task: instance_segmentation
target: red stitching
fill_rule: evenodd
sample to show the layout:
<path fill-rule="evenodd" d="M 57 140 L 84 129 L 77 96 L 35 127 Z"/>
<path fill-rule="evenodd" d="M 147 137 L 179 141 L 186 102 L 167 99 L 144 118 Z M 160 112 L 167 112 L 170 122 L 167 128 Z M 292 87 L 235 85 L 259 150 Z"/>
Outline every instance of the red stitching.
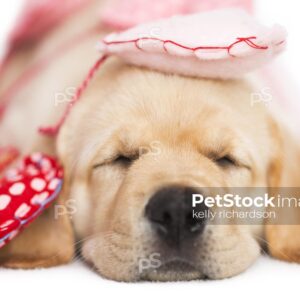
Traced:
<path fill-rule="evenodd" d="M 233 57 L 236 57 L 230 53 L 232 48 L 239 43 L 243 43 L 242 42 L 246 43 L 249 47 L 260 50 L 266 50 L 270 47 L 266 46 L 261 46 L 254 43 L 253 40 L 257 39 L 257 37 L 253 36 L 249 36 L 251 37 L 238 37 L 233 43 L 228 46 L 205 46 L 189 47 L 176 42 L 171 40 L 163 40 L 158 38 L 150 37 L 145 37 L 129 40 L 112 41 L 110 42 L 104 40 L 102 41 L 105 45 L 109 46 L 110 45 L 120 44 L 133 43 L 139 51 L 140 50 L 144 50 L 137 44 L 141 41 L 144 41 L 149 40 L 162 42 L 164 50 L 168 53 L 166 46 L 167 43 L 170 43 L 174 45 L 184 49 L 193 51 L 194 52 L 198 50 L 227 50 L 228 54 Z"/>
<path fill-rule="evenodd" d="M 79 87 L 70 103 L 67 107 L 63 115 L 56 125 L 48 127 L 41 127 L 39 128 L 39 132 L 46 135 L 56 135 L 59 131 L 60 127 L 62 126 L 70 112 L 73 105 L 79 100 L 80 100 L 82 94 L 86 89 L 93 78 L 95 74 L 95 73 L 104 62 L 107 58 L 109 56 L 102 56 L 102 57 L 98 59 L 91 69 L 89 71 L 83 82 Z"/>

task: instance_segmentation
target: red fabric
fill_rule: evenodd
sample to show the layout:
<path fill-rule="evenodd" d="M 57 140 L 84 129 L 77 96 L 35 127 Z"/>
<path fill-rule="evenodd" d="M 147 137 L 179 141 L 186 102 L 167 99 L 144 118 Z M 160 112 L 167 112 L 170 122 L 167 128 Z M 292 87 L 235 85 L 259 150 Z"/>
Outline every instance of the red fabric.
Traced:
<path fill-rule="evenodd" d="M 34 153 L 23 160 L 18 168 L 8 171 L 4 177 L 0 181 L 0 248 L 7 244 L 11 240 L 25 227 L 29 225 L 33 221 L 44 211 L 57 196 L 61 189 L 62 185 L 63 172 L 61 166 L 59 166 L 55 159 L 49 156 L 38 153 Z"/>

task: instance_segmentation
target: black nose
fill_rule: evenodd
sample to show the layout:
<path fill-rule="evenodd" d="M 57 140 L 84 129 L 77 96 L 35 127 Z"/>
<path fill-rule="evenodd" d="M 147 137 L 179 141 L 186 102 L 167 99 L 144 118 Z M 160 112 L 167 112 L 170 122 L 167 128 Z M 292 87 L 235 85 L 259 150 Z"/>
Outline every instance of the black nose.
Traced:
<path fill-rule="evenodd" d="M 204 205 L 197 205 L 194 209 L 192 206 L 192 194 L 199 194 L 199 191 L 189 187 L 175 187 L 167 187 L 160 190 L 151 197 L 146 207 L 145 212 L 146 216 L 159 235 L 167 242 L 170 244 L 178 246 L 182 241 L 197 236 L 203 232 L 207 218 L 196 218 L 192 211 L 199 213 L 201 210 L 206 216 L 205 212 L 209 209 Z"/>

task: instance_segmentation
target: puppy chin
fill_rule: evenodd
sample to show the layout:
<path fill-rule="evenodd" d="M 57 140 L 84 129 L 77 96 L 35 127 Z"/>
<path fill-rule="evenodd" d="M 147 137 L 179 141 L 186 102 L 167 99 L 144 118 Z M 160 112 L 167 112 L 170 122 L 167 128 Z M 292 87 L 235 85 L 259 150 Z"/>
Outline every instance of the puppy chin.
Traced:
<path fill-rule="evenodd" d="M 122 282 L 135 282 L 139 280 L 137 268 L 133 260 L 129 259 L 126 259 L 126 253 L 122 254 L 118 253 L 111 249 L 111 245 L 109 243 L 106 239 L 101 237 L 93 238 L 89 240 L 85 241 L 82 247 L 81 253 L 86 262 L 94 269 L 98 271 L 100 275 L 107 279 Z"/>
<path fill-rule="evenodd" d="M 205 277 L 200 271 L 195 269 L 192 265 L 182 261 L 173 261 L 167 263 L 156 269 L 150 270 L 146 273 L 141 276 L 141 280 L 156 281 L 168 282 L 169 281 L 188 281 L 195 280 L 204 279 Z"/>

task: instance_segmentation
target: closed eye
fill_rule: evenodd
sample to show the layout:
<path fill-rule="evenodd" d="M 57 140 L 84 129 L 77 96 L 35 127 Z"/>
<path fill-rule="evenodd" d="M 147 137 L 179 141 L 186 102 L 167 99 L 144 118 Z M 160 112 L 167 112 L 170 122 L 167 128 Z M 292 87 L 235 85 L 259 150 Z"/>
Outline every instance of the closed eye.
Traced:
<path fill-rule="evenodd" d="M 217 165 L 223 168 L 226 168 L 234 166 L 238 166 L 238 163 L 231 157 L 227 155 L 222 157 L 216 160 Z"/>
<path fill-rule="evenodd" d="M 113 164 L 118 164 L 127 167 L 131 165 L 138 157 L 139 156 L 134 155 L 126 156 L 128 155 L 119 155 L 114 158 L 114 159 L 107 160 L 107 161 L 102 163 L 96 164 L 93 167 L 93 169 L 95 169 L 104 165 Z"/>
<path fill-rule="evenodd" d="M 117 163 L 119 163 L 125 165 L 130 165 L 135 159 L 136 161 L 136 157 L 134 156 L 128 156 L 120 155 L 112 162 Z"/>
<path fill-rule="evenodd" d="M 217 165 L 224 170 L 234 168 L 244 168 L 249 170 L 250 172 L 252 168 L 250 164 L 246 160 L 238 159 L 230 155 L 226 155 L 214 160 Z"/>

